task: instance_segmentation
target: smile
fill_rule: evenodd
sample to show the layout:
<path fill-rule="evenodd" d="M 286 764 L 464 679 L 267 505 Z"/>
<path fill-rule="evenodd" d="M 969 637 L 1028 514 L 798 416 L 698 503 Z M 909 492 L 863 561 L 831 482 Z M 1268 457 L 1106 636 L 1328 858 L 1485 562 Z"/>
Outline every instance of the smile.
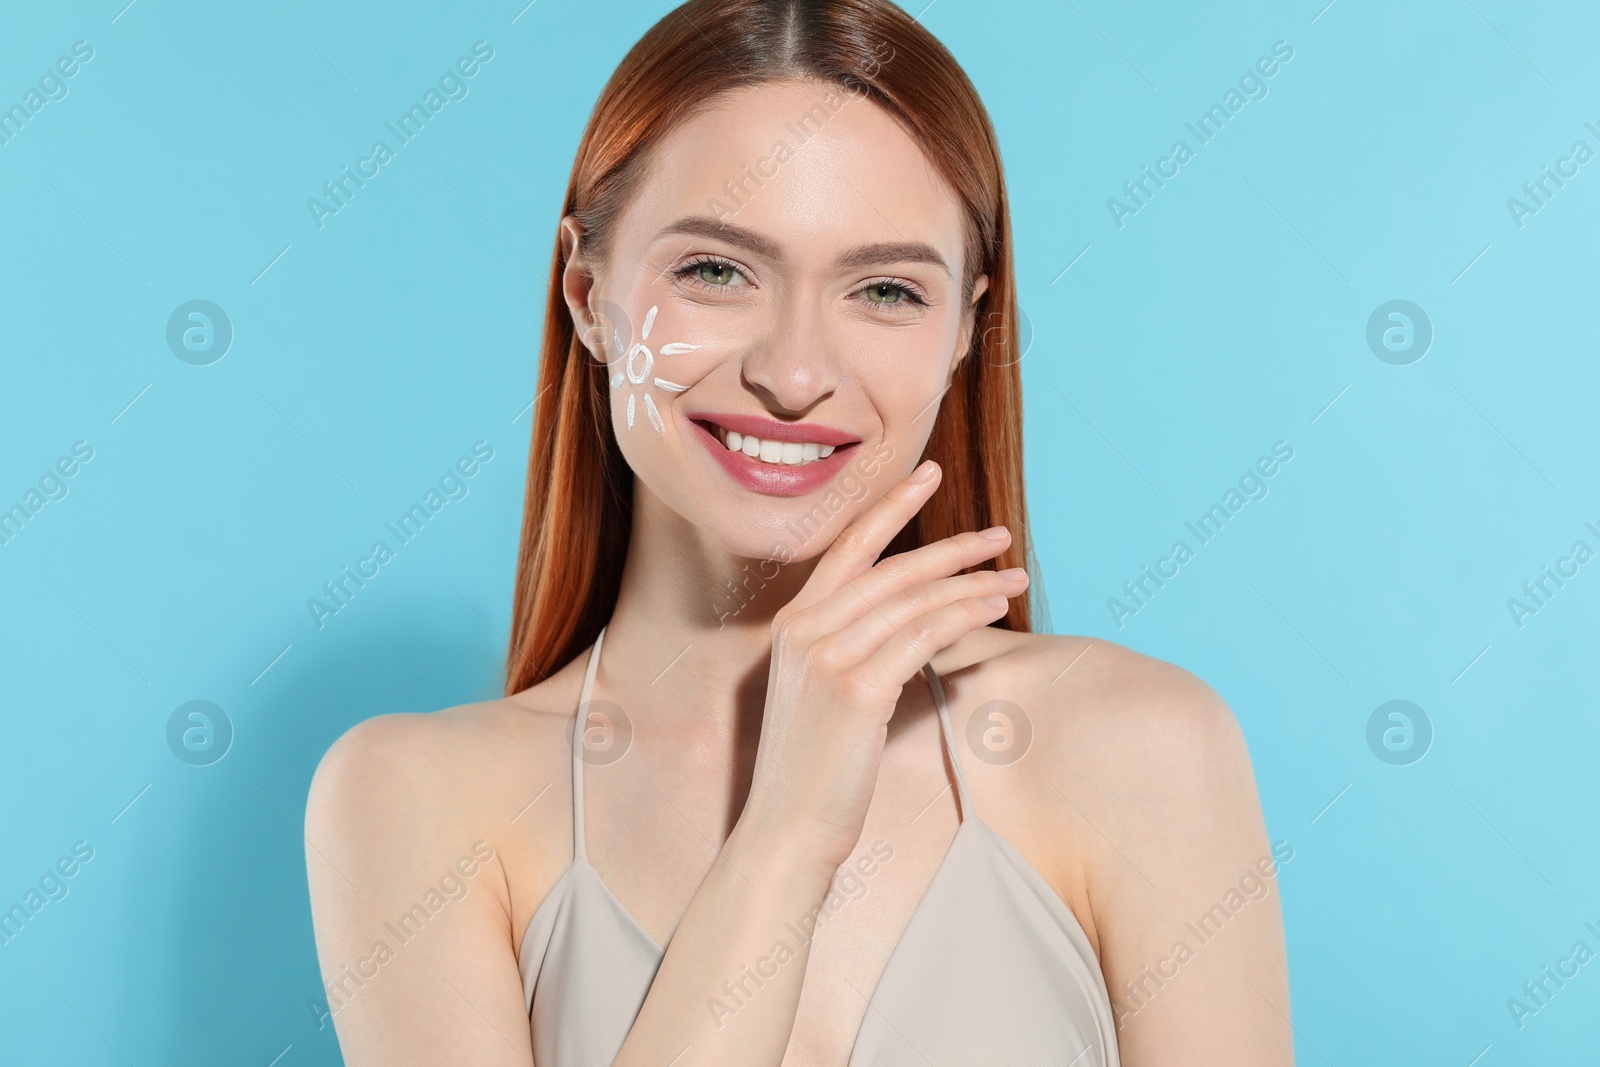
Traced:
<path fill-rule="evenodd" d="M 800 442 L 765 439 L 731 430 L 713 423 L 710 428 L 729 451 L 736 452 L 768 464 L 794 466 L 811 463 L 831 455 L 837 446 L 815 442 Z"/>
<path fill-rule="evenodd" d="M 845 432 L 817 424 L 797 424 L 747 416 L 698 413 L 689 416 L 690 424 L 719 467 L 744 488 L 767 495 L 799 496 L 826 485 L 844 466 L 860 440 Z"/>

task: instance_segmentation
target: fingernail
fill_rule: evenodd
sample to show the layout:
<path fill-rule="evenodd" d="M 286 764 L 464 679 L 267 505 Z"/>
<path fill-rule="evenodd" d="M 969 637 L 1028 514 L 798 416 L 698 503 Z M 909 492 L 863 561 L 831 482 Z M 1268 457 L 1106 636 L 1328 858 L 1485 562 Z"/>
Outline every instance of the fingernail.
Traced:
<path fill-rule="evenodd" d="M 917 484 L 924 484 L 932 480 L 937 469 L 937 464 L 932 460 L 925 460 L 913 473 L 910 480 Z"/>
<path fill-rule="evenodd" d="M 997 609 L 1007 607 L 1008 601 L 1006 597 L 999 595 L 994 595 L 983 598 L 985 603 L 991 607 Z"/>
<path fill-rule="evenodd" d="M 1008 532 L 1005 526 L 996 526 L 980 531 L 981 536 L 994 540 L 1003 540 L 1008 536 Z"/>
<path fill-rule="evenodd" d="M 1022 580 L 1028 577 L 1026 569 L 1020 568 L 1009 568 L 998 572 L 1000 577 L 1010 580 Z"/>

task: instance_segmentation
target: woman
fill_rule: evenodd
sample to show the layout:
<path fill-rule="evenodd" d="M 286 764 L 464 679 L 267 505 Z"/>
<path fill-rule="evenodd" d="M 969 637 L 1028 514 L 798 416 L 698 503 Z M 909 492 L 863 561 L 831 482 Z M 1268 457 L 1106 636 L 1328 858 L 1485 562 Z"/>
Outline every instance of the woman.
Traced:
<path fill-rule="evenodd" d="M 321 761 L 307 806 L 308 870 L 327 998 L 348 1064 L 729 1065 L 1275 1065 L 1293 1062 L 1281 920 L 1247 751 L 1227 706 L 1197 677 L 1105 641 L 1032 633 L 1010 230 L 999 153 L 983 105 L 947 50 L 889 0 L 692 0 L 660 20 L 627 56 L 599 99 L 577 156 L 551 278 L 505 698 L 431 714 L 379 716 L 350 730 Z"/>

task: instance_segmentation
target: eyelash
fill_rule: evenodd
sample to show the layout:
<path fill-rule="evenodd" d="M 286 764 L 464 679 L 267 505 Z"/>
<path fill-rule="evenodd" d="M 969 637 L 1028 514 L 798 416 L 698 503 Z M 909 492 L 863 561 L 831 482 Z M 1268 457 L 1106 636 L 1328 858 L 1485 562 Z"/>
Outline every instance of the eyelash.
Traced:
<path fill-rule="evenodd" d="M 705 266 L 725 267 L 743 275 L 742 269 L 730 261 L 711 255 L 703 255 L 672 272 L 675 277 L 688 280 L 692 284 L 705 289 L 726 289 L 734 287 L 727 285 L 714 285 L 698 278 L 698 271 Z M 882 307 L 893 308 L 908 301 L 912 306 L 927 307 L 928 302 L 911 282 L 891 277 L 873 281 L 861 287 L 857 292 L 880 288 L 896 289 L 903 293 L 906 299 L 887 304 L 879 303 Z"/>

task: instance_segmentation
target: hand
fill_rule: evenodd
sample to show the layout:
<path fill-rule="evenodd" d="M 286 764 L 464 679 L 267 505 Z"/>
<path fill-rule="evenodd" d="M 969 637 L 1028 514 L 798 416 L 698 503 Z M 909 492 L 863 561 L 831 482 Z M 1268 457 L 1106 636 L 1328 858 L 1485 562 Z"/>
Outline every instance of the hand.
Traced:
<path fill-rule="evenodd" d="M 817 860 L 836 869 L 858 844 L 875 784 L 890 721 L 906 683 L 939 651 L 1006 614 L 1009 599 L 1026 589 L 1029 577 L 1023 569 L 958 573 L 1006 550 L 1010 531 L 966 532 L 873 563 L 936 489 L 943 472 L 929 460 L 847 527 L 824 553 L 800 593 L 775 615 L 764 716 L 750 795 L 740 822 L 750 821 L 756 832 L 778 834 L 790 845 L 811 849 Z"/>

